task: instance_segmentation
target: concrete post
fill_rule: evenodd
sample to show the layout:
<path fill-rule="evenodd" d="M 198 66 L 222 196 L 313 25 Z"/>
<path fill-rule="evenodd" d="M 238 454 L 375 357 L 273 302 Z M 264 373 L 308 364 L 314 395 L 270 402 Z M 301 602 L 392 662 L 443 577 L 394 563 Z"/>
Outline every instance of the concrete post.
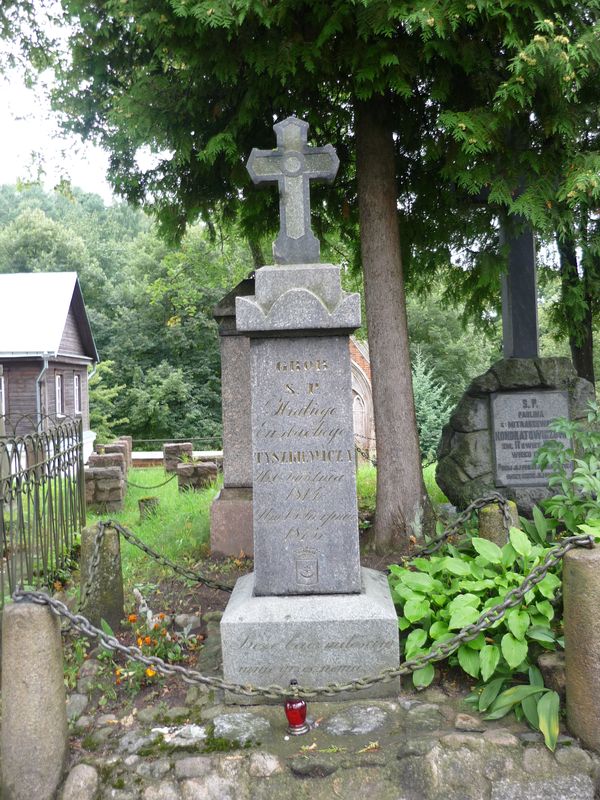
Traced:
<path fill-rule="evenodd" d="M 89 593 L 82 606 L 82 613 L 98 628 L 102 619 L 106 620 L 113 630 L 119 630 L 124 616 L 124 599 L 120 547 L 120 534 L 112 528 L 106 528 L 100 550 L 100 557 L 97 569 L 92 577 Z M 93 525 L 83 529 L 81 537 L 80 582 L 82 592 L 87 584 L 90 572 L 98 526 Z"/>
<path fill-rule="evenodd" d="M 508 533 L 505 527 L 503 513 L 498 503 L 491 503 L 481 508 L 479 512 L 479 535 L 480 537 L 491 541 L 501 547 L 508 542 Z M 509 511 L 511 518 L 511 527 L 520 527 L 518 512 L 516 504 L 512 501 L 508 501 Z"/>
<path fill-rule="evenodd" d="M 564 558 L 563 576 L 564 630 L 565 639 L 567 722 L 569 730 L 589 748 L 600 753 L 600 617 L 597 612 L 600 607 L 600 547 L 590 550 L 581 548 L 570 551 Z"/>
<path fill-rule="evenodd" d="M 4 800 L 52 800 L 62 778 L 67 752 L 67 719 L 60 623 L 47 606 L 40 606 L 26 601 L 7 605 L 4 609 L 2 625 L 2 720 L 0 746 L 2 796 Z"/>

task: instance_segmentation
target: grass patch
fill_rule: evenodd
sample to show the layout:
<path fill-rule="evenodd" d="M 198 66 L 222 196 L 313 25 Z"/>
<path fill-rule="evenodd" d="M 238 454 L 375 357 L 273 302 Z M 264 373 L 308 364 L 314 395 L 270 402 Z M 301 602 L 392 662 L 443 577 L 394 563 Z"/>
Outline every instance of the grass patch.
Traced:
<path fill-rule="evenodd" d="M 129 528 L 149 546 L 177 563 L 183 565 L 196 563 L 206 550 L 209 543 L 210 523 L 210 507 L 220 487 L 221 479 L 203 491 L 179 491 L 176 478 L 160 488 L 127 488 L 124 511 L 100 514 L 87 514 L 87 525 L 92 524 L 98 520 L 111 518 Z M 122 564 L 125 583 L 145 582 L 171 573 L 158 565 L 136 547 L 122 540 Z M 132 468 L 127 475 L 129 482 L 146 487 L 153 487 L 163 482 L 168 477 L 163 468 Z M 138 500 L 150 496 L 159 497 L 159 507 L 147 518 L 140 523 Z"/>
<path fill-rule="evenodd" d="M 369 463 L 363 463 L 357 467 L 357 490 L 359 511 L 372 514 L 375 510 L 376 498 L 376 467 Z M 432 503 L 437 504 L 447 503 L 449 501 L 437 484 L 435 477 L 436 462 L 423 467 L 423 477 L 426 489 Z"/>

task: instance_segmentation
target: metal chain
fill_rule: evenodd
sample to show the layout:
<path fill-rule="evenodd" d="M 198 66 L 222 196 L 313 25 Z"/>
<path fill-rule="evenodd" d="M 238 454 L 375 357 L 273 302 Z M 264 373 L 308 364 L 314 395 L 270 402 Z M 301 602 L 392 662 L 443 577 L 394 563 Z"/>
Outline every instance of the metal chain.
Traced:
<path fill-rule="evenodd" d="M 567 538 L 549 551 L 545 559 L 526 576 L 520 586 L 509 591 L 500 604 L 483 612 L 476 622 L 466 626 L 450 640 L 437 644 L 429 652 L 403 662 L 397 667 L 384 670 L 378 674 L 343 683 L 332 683 L 319 687 L 298 687 L 298 695 L 308 699 L 324 696 L 334 696 L 338 693 L 369 688 L 379 683 L 385 683 L 422 668 L 433 662 L 443 660 L 457 650 L 462 644 L 472 640 L 499 621 L 509 609 L 518 606 L 528 592 L 544 579 L 550 569 L 557 565 L 567 552 L 576 547 L 594 547 L 594 538 L 588 534 Z M 41 592 L 25 591 L 19 588 L 13 595 L 14 601 L 26 601 L 49 606 L 54 613 L 69 620 L 71 625 L 87 636 L 98 639 L 105 648 L 117 652 L 154 670 L 164 676 L 179 676 L 188 684 L 204 685 L 251 697 L 261 696 L 273 699 L 280 699 L 289 696 L 289 687 L 282 687 L 275 684 L 263 687 L 231 683 L 215 676 L 206 676 L 195 670 L 176 664 L 169 664 L 157 657 L 145 656 L 137 646 L 125 646 L 116 638 L 95 627 L 84 616 L 70 612 L 65 604 Z"/>
<path fill-rule="evenodd" d="M 463 512 L 461 512 L 443 533 L 429 542 L 424 546 L 408 554 L 406 557 L 412 559 L 416 557 L 431 555 L 439 550 L 442 546 L 451 536 L 456 534 L 461 526 L 470 519 L 473 512 L 479 510 L 485 506 L 494 503 L 498 505 L 501 511 L 503 519 L 503 524 L 508 534 L 513 522 L 511 516 L 509 502 L 499 492 L 493 492 L 475 500 L 467 506 Z"/>
<path fill-rule="evenodd" d="M 125 483 L 130 487 L 138 489 L 147 490 L 152 490 L 160 488 L 164 486 L 173 480 L 177 477 L 177 473 L 170 476 L 164 481 L 156 485 L 150 486 L 145 486 L 139 485 L 129 481 L 125 477 Z"/>
<path fill-rule="evenodd" d="M 209 587 L 227 592 L 232 592 L 233 588 L 232 584 L 226 584 L 210 578 L 196 571 L 181 566 L 164 556 L 155 551 L 142 541 L 137 535 L 113 519 L 98 523 L 100 529 L 110 527 L 117 531 L 123 538 L 149 556 L 158 563 L 171 569 L 176 573 L 187 579 L 200 583 Z"/>

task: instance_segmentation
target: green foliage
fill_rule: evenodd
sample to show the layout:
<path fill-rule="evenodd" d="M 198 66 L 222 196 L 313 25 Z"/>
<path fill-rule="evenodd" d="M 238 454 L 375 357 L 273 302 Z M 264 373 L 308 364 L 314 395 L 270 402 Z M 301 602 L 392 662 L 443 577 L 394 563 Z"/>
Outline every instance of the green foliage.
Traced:
<path fill-rule="evenodd" d="M 408 633 L 403 643 L 404 658 L 409 659 L 427 652 L 434 646 L 450 639 L 463 628 L 478 621 L 487 610 L 499 604 L 507 593 L 520 585 L 531 570 L 543 561 L 549 549 L 531 542 L 524 532 L 512 527 L 509 542 L 501 548 L 488 540 L 476 537 L 460 549 L 450 544 L 438 555 L 414 559 L 404 566 L 391 565 L 389 579 L 393 597 L 399 611 L 398 627 Z M 555 744 L 554 732 L 559 710 L 550 700 L 541 701 L 548 694 L 542 684 L 510 686 L 518 675 L 538 675 L 534 660 L 539 649 L 555 649 L 560 639 L 553 626 L 555 611 L 551 602 L 560 583 L 560 568 L 558 567 L 525 595 L 522 605 L 508 611 L 504 617 L 471 641 L 462 644 L 449 660 L 480 683 L 475 699 L 481 712 L 486 712 L 489 719 L 498 719 L 520 705 L 530 722 L 534 717 L 532 701 L 526 702 L 526 698 L 536 696 L 539 725 L 551 750 Z M 413 673 L 415 687 L 427 686 L 434 678 L 434 669 L 430 666 Z"/>
<path fill-rule="evenodd" d="M 361 463 L 357 468 L 356 475 L 358 503 L 359 512 L 371 514 L 375 513 L 376 499 L 376 468 L 370 463 Z"/>
<path fill-rule="evenodd" d="M 114 373 L 114 362 L 108 361 L 102 361 L 96 367 L 94 374 L 89 380 L 90 428 L 97 433 L 97 443 L 107 442 L 115 438 L 115 428 L 122 425 L 130 421 L 126 418 L 115 419 L 115 400 L 125 388 L 124 384 L 107 386 Z"/>
<path fill-rule="evenodd" d="M 209 542 L 210 524 L 210 507 L 218 490 L 218 484 L 199 492 L 193 491 L 179 492 L 176 478 L 158 488 L 152 488 L 169 477 L 162 468 L 134 468 L 128 472 L 128 480 L 140 486 L 148 487 L 148 490 L 129 486 L 126 494 L 124 511 L 111 515 L 120 523 L 132 529 L 152 548 L 179 564 L 190 565 L 197 563 Z M 164 575 L 171 577 L 172 573 L 159 566 L 138 549 L 126 542 L 121 542 L 124 580 L 130 586 L 136 582 L 143 583 L 160 578 Z M 151 488 L 151 495 L 159 497 L 159 505 L 155 512 L 140 522 L 138 500 L 148 495 Z M 87 524 L 91 524 L 102 516 L 88 514 Z"/>
<path fill-rule="evenodd" d="M 445 387 L 435 380 L 434 373 L 421 351 L 417 349 L 412 361 L 412 373 L 413 391 L 422 460 L 426 463 L 431 463 L 435 458 L 443 427 L 448 420 L 451 412 L 451 404 L 448 398 Z"/>
<path fill-rule="evenodd" d="M 435 473 L 437 462 L 426 465 L 423 469 L 423 476 L 425 487 L 433 504 L 441 504 L 448 503 L 448 499 L 444 494 L 438 485 L 435 478 Z"/>
<path fill-rule="evenodd" d="M 600 416 L 598 403 L 594 401 L 590 403 L 587 423 L 574 421 L 562 418 L 551 423 L 550 428 L 561 435 L 561 439 L 549 440 L 536 453 L 535 461 L 539 468 L 550 472 L 549 486 L 558 492 L 542 504 L 545 512 L 573 534 L 579 533 L 580 526 L 592 519 L 600 519 Z"/>

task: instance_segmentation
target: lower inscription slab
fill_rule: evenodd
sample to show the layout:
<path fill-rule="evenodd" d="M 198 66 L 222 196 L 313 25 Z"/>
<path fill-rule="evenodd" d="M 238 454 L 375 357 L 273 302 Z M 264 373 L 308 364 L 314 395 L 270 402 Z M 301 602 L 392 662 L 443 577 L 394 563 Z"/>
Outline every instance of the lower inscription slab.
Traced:
<path fill-rule="evenodd" d="M 550 429 L 550 423 L 560 417 L 569 418 L 569 405 L 567 392 L 538 390 L 526 392 L 504 392 L 491 394 L 492 431 L 495 461 L 495 486 L 532 486 L 547 485 L 547 475 L 538 468 L 533 466 L 533 459 L 539 447 L 549 440 L 560 441 L 567 446 L 571 445 L 567 437 Z"/>
<path fill-rule="evenodd" d="M 321 686 L 334 682 L 346 682 L 378 673 L 382 670 L 397 667 L 399 662 L 399 637 L 397 618 L 386 576 L 374 570 L 362 568 L 362 591 L 357 595 L 253 596 L 253 573 L 238 580 L 221 621 L 221 633 L 224 675 L 225 680 L 241 684 L 261 685 L 276 684 L 287 686 L 293 678 L 304 686 Z M 387 683 L 379 683 L 357 696 L 388 696 L 399 691 L 398 679 Z M 240 696 L 230 696 L 230 700 L 240 701 Z"/>

